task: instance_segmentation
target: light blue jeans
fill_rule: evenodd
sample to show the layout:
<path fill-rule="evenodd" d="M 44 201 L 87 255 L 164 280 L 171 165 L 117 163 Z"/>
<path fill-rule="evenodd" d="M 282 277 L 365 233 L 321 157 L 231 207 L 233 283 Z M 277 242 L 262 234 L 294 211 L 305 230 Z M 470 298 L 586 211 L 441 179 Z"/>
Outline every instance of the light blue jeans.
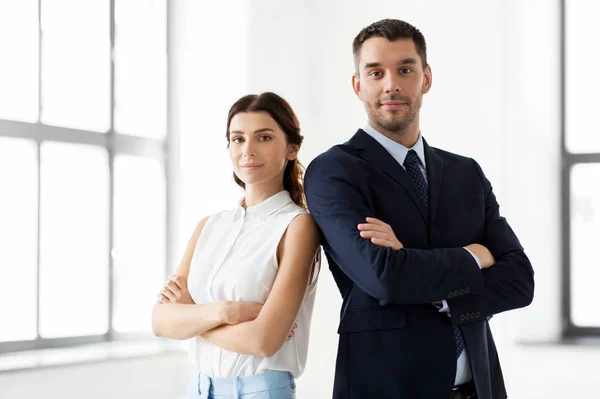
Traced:
<path fill-rule="evenodd" d="M 294 377 L 289 372 L 275 371 L 265 371 L 264 373 L 255 375 L 226 378 L 212 378 L 204 374 L 200 373 L 192 379 L 187 396 L 188 399 L 296 399 Z"/>

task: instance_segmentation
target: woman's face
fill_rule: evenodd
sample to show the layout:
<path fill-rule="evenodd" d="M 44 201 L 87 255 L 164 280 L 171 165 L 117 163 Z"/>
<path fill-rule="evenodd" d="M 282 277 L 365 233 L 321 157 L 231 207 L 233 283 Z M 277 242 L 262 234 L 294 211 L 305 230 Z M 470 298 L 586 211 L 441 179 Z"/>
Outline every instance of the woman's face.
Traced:
<path fill-rule="evenodd" d="M 283 184 L 283 174 L 288 161 L 295 158 L 299 148 L 295 145 L 289 145 L 284 132 L 270 115 L 265 112 L 243 112 L 237 114 L 231 119 L 229 130 L 229 153 L 236 176 L 247 185 L 252 185 L 268 183 Z"/>

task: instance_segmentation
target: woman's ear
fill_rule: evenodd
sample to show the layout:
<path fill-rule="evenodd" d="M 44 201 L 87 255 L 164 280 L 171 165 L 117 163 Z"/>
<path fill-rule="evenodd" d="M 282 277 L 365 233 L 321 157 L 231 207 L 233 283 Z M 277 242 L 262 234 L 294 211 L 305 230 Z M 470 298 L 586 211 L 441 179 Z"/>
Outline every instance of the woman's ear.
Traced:
<path fill-rule="evenodd" d="M 300 148 L 299 146 L 295 144 L 292 144 L 288 146 L 288 152 L 287 159 L 291 161 L 296 159 Z"/>

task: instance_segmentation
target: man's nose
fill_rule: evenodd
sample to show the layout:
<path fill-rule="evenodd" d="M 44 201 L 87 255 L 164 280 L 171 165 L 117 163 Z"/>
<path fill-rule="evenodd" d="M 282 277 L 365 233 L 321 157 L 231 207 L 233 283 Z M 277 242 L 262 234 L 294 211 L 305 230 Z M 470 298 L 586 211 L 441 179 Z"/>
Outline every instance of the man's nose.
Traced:
<path fill-rule="evenodd" d="M 398 93 L 401 91 L 400 84 L 400 78 L 393 74 L 388 74 L 384 81 L 384 86 L 386 93 Z"/>

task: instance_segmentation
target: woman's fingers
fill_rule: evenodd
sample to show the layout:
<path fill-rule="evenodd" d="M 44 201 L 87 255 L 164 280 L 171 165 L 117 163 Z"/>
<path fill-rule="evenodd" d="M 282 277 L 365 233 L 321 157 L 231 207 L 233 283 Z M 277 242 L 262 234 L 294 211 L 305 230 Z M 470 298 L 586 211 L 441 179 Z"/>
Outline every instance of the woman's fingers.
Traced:
<path fill-rule="evenodd" d="M 297 328 L 297 324 L 295 322 L 286 340 L 287 341 L 288 341 L 293 337 L 295 336 L 295 329 Z"/>
<path fill-rule="evenodd" d="M 161 290 L 160 294 L 167 298 L 170 302 L 176 302 L 177 298 L 177 297 L 173 291 L 167 287 L 166 286 Z"/>
<path fill-rule="evenodd" d="M 176 298 L 180 296 L 181 290 L 173 281 L 167 281 L 164 286 L 164 288 L 168 289 Z"/>
<path fill-rule="evenodd" d="M 180 290 L 184 290 L 184 289 L 187 285 L 187 283 L 183 277 L 178 275 L 172 275 L 168 277 L 168 281 L 170 281 L 174 283 L 177 287 Z"/>
<path fill-rule="evenodd" d="M 157 296 L 159 302 L 165 304 L 165 303 L 169 303 L 171 301 L 168 298 L 161 293 L 160 292 Z"/>

